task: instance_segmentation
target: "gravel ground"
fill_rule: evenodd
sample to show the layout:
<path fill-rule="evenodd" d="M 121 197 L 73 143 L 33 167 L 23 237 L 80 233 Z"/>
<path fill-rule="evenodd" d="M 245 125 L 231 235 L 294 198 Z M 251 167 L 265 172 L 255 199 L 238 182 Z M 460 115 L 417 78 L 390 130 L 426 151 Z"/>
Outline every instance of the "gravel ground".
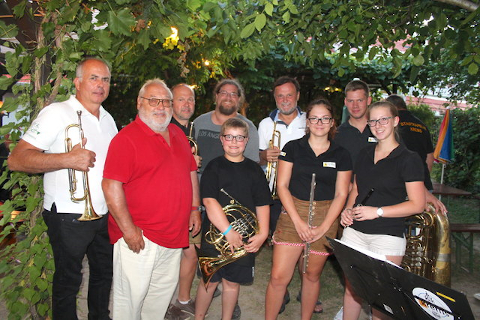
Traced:
<path fill-rule="evenodd" d="M 239 302 L 242 310 L 242 320 L 255 320 L 264 318 L 264 308 L 265 292 L 270 274 L 271 248 L 264 247 L 257 258 L 257 264 L 254 284 L 241 287 Z M 324 313 L 314 315 L 312 319 L 333 319 L 340 307 L 343 291 L 335 261 L 333 260 L 328 262 L 322 277 L 322 283 L 324 283 L 320 297 L 323 303 Z M 467 297 L 474 314 L 475 319 L 480 319 L 480 301 L 474 299 L 473 294 L 480 291 L 480 277 L 477 275 L 470 275 L 463 271 L 457 271 L 453 273 L 452 282 L 452 287 L 457 290 L 463 292 Z M 299 277 L 296 273 L 289 287 L 291 295 L 291 301 L 287 306 L 286 311 L 278 316 L 278 320 L 299 319 L 300 311 L 300 303 L 296 301 L 295 297 L 299 289 Z M 87 319 L 86 295 L 87 285 L 88 282 L 84 282 L 79 297 L 79 308 L 78 315 L 80 320 Z M 221 319 L 221 299 L 216 297 L 213 301 L 208 313 L 209 313 L 208 319 Z M 0 300 L 0 319 L 8 319 L 8 314 L 4 302 Z M 194 285 L 192 291 L 192 296 L 195 296 L 195 292 L 199 279 L 195 279 Z M 88 275 L 88 270 L 87 263 L 85 263 L 84 274 L 84 280 Z M 365 313 L 363 313 L 360 320 L 367 319 Z"/>

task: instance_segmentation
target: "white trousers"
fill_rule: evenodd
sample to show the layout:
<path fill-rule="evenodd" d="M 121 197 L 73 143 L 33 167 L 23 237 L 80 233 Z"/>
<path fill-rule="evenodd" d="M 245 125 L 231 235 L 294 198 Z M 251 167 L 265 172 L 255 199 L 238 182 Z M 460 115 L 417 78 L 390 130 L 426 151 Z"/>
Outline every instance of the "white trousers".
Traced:
<path fill-rule="evenodd" d="M 114 246 L 113 269 L 113 319 L 118 320 L 154 320 L 163 319 L 178 282 L 179 275 L 180 261 L 182 252 L 182 248 L 174 249 L 162 247 L 143 237 L 146 247 L 137 254 L 130 250 L 123 238 L 119 239 Z"/>

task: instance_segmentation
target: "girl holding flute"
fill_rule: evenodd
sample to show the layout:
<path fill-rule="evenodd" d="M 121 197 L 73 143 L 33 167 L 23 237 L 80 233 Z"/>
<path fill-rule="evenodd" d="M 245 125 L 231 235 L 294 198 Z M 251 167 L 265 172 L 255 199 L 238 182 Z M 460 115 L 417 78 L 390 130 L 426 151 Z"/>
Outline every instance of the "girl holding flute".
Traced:
<path fill-rule="evenodd" d="M 286 288 L 292 277 L 298 260 L 302 256 L 306 242 L 310 243 L 310 249 L 306 258 L 308 262 L 302 278 L 301 301 L 301 319 L 311 319 L 320 289 L 320 276 L 328 256 L 332 253 L 325 236 L 335 238 L 337 230 L 337 219 L 346 201 L 352 170 L 350 155 L 347 151 L 332 141 L 335 130 L 332 107 L 328 101 L 319 99 L 311 102 L 307 108 L 306 115 L 307 134 L 303 138 L 291 141 L 285 145 L 279 158 L 279 167 L 277 185 L 277 191 L 283 207 L 273 238 L 273 261 L 271 275 L 266 294 L 266 319 L 276 319 L 282 304 Z M 312 190 L 312 173 L 315 173 L 316 187 Z M 308 224 L 310 207 L 312 218 L 312 225 Z M 313 193 L 312 203 L 309 202 Z"/>

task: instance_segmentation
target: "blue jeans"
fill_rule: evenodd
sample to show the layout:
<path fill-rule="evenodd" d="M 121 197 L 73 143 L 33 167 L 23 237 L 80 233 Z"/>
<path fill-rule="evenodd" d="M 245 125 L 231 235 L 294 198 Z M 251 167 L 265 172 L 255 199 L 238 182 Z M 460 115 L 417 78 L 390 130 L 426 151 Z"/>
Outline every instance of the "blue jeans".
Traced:
<path fill-rule="evenodd" d="M 55 266 L 55 271 L 53 279 L 52 306 L 53 320 L 77 320 L 76 303 L 76 297 L 79 291 L 82 280 L 82 261 L 86 254 L 88 258 L 90 275 L 89 279 L 88 296 L 89 320 L 99 320 L 110 319 L 108 306 L 112 280 L 113 268 L 112 264 L 113 258 L 113 247 L 110 243 L 107 229 L 108 215 L 99 220 L 81 222 L 77 220 L 81 215 L 57 213 L 54 203 L 51 211 L 45 210 L 42 215 L 48 228 L 48 233 L 53 251 Z"/>

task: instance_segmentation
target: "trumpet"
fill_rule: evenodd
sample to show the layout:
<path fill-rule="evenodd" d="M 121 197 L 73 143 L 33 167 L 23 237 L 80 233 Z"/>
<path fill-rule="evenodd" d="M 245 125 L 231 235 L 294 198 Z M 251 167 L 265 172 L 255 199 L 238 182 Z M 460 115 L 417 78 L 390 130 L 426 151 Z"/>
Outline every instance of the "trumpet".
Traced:
<path fill-rule="evenodd" d="M 310 192 L 308 221 L 307 221 L 309 228 L 311 228 L 313 223 L 313 217 L 315 213 L 314 210 L 315 210 L 314 205 L 314 193 L 316 185 L 316 175 L 314 172 L 312 175 L 311 187 Z M 302 272 L 305 275 L 308 265 L 310 250 L 310 244 L 309 242 L 305 242 L 303 257 L 304 258 Z"/>
<path fill-rule="evenodd" d="M 81 217 L 76 220 L 81 221 L 88 221 L 97 220 L 103 217 L 98 215 L 94 210 L 91 199 L 88 176 L 87 172 L 82 172 L 83 187 L 84 193 L 82 197 L 76 197 L 75 194 L 77 190 L 77 185 L 78 181 L 76 177 L 76 170 L 70 168 L 68 169 L 69 187 L 69 191 L 71 196 L 71 200 L 76 203 L 81 201 L 85 201 L 85 208 L 84 212 Z M 78 124 L 71 124 L 66 127 L 65 132 L 65 146 L 66 152 L 70 152 L 73 148 L 72 144 L 72 140 L 69 136 L 69 130 L 73 128 L 78 128 L 80 141 L 80 146 L 83 150 L 85 147 L 83 144 L 84 133 L 82 128 L 81 117 L 82 111 L 77 111 L 78 120 Z"/>
<path fill-rule="evenodd" d="M 267 165 L 266 172 L 266 178 L 268 182 L 271 189 L 272 199 L 278 199 L 277 191 L 276 187 L 277 183 L 278 167 L 278 160 L 276 161 L 269 161 Z M 276 147 L 280 148 L 281 142 L 281 135 L 280 131 L 276 130 L 277 121 L 274 124 L 271 141 L 270 139 L 269 143 L 269 149 Z"/>
<path fill-rule="evenodd" d="M 194 125 L 194 124 L 192 121 L 190 124 L 190 128 L 189 135 L 187 137 L 188 141 L 192 144 L 191 145 L 194 149 L 193 153 L 194 155 L 198 155 L 198 145 L 196 141 L 194 139 L 192 133 Z"/>

